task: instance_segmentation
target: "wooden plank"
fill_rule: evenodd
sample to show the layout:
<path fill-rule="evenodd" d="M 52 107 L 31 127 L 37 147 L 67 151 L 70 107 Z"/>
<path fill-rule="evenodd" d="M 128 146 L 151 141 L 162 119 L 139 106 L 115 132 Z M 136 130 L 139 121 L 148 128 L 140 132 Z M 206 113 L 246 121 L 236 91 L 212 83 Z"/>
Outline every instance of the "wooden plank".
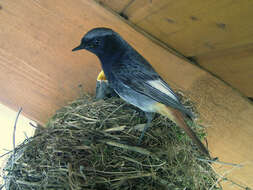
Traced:
<path fill-rule="evenodd" d="M 132 15 L 134 14 L 144 7 L 145 7 L 153 1 L 147 0 L 133 0 L 132 2 L 131 0 L 128 7 L 125 7 L 124 14 L 127 15 L 128 19 L 131 19 Z"/>
<path fill-rule="evenodd" d="M 131 0 L 96 0 L 96 1 L 104 6 L 108 6 L 109 7 L 113 10 L 119 13 L 123 12 L 122 11 Z"/>
<path fill-rule="evenodd" d="M 138 23 L 143 20 L 149 16 L 150 16 L 157 13 L 168 6 L 174 1 L 170 0 L 135 0 L 132 4 L 126 11 L 126 14 L 131 22 L 136 23 Z"/>
<path fill-rule="evenodd" d="M 229 179 L 245 188 L 247 187 L 252 188 L 253 186 L 253 154 L 251 150 L 253 145 L 252 137 L 253 131 L 253 123 L 252 118 L 253 114 L 252 103 L 251 103 L 245 99 L 242 101 L 242 97 L 232 89 L 223 84 L 219 80 L 209 76 L 204 76 L 203 78 L 199 78 L 195 81 L 196 83 L 191 87 L 190 91 L 193 93 L 191 97 L 197 104 L 198 110 L 201 114 L 202 123 L 208 126 L 208 144 L 213 156 L 215 155 L 219 157 L 219 159 L 230 163 L 234 163 L 243 165 L 242 168 L 233 166 L 229 166 L 217 164 L 215 166 L 216 171 L 218 171 L 220 175 Z M 229 181 L 222 183 L 225 190 L 237 190 L 241 188 Z"/>
<path fill-rule="evenodd" d="M 249 44 L 249 45 L 228 49 L 224 51 L 219 51 L 210 53 L 196 57 L 199 64 L 205 68 L 218 76 L 239 90 L 244 94 L 249 97 L 253 97 L 253 87 L 252 83 L 253 77 L 253 53 L 252 55 L 253 49 L 253 44 Z"/>
<path fill-rule="evenodd" d="M 95 0 L 97 1 L 105 6 L 110 8 L 114 11 L 118 13 L 122 13 L 120 12 L 125 8 L 125 14 L 131 21 L 136 22 L 145 18 L 146 16 L 158 11 L 159 10 L 163 7 L 167 5 L 172 1 L 170 0 Z M 126 8 L 125 6 L 128 4 L 130 5 Z"/>
<path fill-rule="evenodd" d="M 92 0 L 78 0 L 74 1 L 68 0 L 63 1 L 51 0 L 36 1 L 30 0 L 15 0 L 11 1 L 1 0 L 0 21 L 0 82 L 1 88 L 0 101 L 16 109 L 21 105 L 24 109 L 24 113 L 31 118 L 42 123 L 46 122 L 48 118 L 57 109 L 79 96 L 80 92 L 78 85 L 82 83 L 84 90 L 94 91 L 95 79 L 100 69 L 98 59 L 90 53 L 83 51 L 73 54 L 70 50 L 78 44 L 82 35 L 93 27 L 103 26 L 112 28 L 118 32 L 148 60 L 172 87 L 182 90 L 195 102 L 201 116 L 199 122 L 208 127 L 208 137 L 210 150 L 213 156 L 217 156 L 224 162 L 244 163 L 244 167 L 231 171 L 227 177 L 244 186 L 253 187 L 253 153 L 251 149 L 253 145 L 252 139 L 253 133 L 252 124 L 253 106 L 242 96 L 221 81 L 195 66 L 176 56 L 136 31 L 117 17 L 100 6 Z M 227 171 L 225 166 L 215 168 L 220 172 Z M 228 182 L 227 189 L 237 189 L 234 185 L 232 188 Z"/>
<path fill-rule="evenodd" d="M 253 24 L 251 21 L 253 14 L 251 7 L 253 6 L 253 2 L 244 0 L 242 1 L 233 1 L 229 0 L 219 1 L 207 1 L 199 0 L 191 1 L 184 0 L 180 1 L 171 1 L 166 5 L 162 2 L 164 6 L 153 5 L 161 8 L 152 12 L 147 12 L 145 17 L 141 14 L 140 18 L 131 16 L 130 20 L 148 32 L 157 37 L 162 41 L 168 44 L 187 56 L 195 56 L 209 52 L 230 48 L 247 44 L 253 42 Z M 142 14 L 146 14 L 143 11 Z"/>

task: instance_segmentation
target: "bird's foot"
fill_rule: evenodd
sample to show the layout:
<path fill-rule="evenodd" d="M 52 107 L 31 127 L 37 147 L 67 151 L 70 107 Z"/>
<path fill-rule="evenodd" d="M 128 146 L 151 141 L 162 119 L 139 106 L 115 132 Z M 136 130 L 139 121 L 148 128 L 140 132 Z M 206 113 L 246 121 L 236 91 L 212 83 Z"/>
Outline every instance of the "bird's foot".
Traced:
<path fill-rule="evenodd" d="M 145 134 L 145 133 L 149 127 L 150 123 L 147 123 L 144 128 L 142 132 L 140 138 L 139 136 L 138 145 L 140 145 Z"/>
<path fill-rule="evenodd" d="M 140 145 L 144 136 L 144 135 L 147 130 L 151 125 L 151 122 L 153 118 L 153 113 L 147 112 L 145 112 L 145 114 L 147 118 L 147 122 L 142 132 L 140 137 L 139 138 L 138 145 Z"/>

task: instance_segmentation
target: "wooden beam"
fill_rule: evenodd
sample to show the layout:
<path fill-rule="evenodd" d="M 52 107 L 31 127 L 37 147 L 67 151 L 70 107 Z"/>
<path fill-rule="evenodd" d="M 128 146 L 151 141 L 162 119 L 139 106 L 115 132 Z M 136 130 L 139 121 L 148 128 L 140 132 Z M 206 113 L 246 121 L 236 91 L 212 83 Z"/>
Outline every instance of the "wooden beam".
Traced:
<path fill-rule="evenodd" d="M 252 55 L 253 49 L 253 44 L 248 44 L 250 45 L 246 45 L 238 47 L 227 49 L 223 51 L 215 51 L 207 54 L 201 55 L 196 57 L 198 63 L 205 68 L 218 76 L 230 84 L 234 87 L 238 89 L 244 94 L 249 97 L 253 97 L 253 86 L 252 82 L 253 78 L 253 53 Z"/>
<path fill-rule="evenodd" d="M 1 88 L 0 101 L 16 110 L 22 105 L 25 115 L 44 124 L 55 110 L 67 104 L 67 102 L 77 98 L 82 90 L 78 86 L 82 85 L 84 90 L 90 92 L 94 91 L 96 77 L 100 69 L 98 59 L 86 51 L 81 51 L 74 54 L 70 50 L 78 44 L 83 34 L 92 28 L 100 26 L 110 27 L 119 33 L 147 59 L 170 85 L 185 92 L 195 102 L 200 114 L 200 123 L 208 127 L 208 137 L 209 145 L 212 155 L 219 157 L 221 161 L 243 164 L 243 168 L 237 168 L 231 171 L 227 177 L 244 186 L 253 187 L 253 153 L 251 149 L 253 145 L 252 137 L 253 133 L 253 106 L 236 91 L 208 73 L 174 55 L 135 30 L 116 16 L 103 8 L 92 0 L 67 0 L 63 1 L 49 0 L 38 1 L 28 0 L 15 0 L 11 1 L 1 0 L 0 20 L 0 82 Z M 224 165 L 215 167 L 220 172 L 227 171 Z M 227 189 L 237 189 L 227 182 Z"/>
<path fill-rule="evenodd" d="M 111 8 L 115 11 L 119 13 L 121 13 L 125 8 L 131 0 L 119 0 L 121 1 L 117 0 L 97 0 L 97 2 L 104 6 L 105 4 L 105 6 L 109 6 L 110 4 L 110 8 Z"/>

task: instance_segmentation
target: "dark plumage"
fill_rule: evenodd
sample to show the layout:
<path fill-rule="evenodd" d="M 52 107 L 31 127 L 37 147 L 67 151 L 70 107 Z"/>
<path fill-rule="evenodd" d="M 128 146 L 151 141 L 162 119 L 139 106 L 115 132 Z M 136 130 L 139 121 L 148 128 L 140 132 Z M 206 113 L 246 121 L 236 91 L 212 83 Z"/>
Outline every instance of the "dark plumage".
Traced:
<path fill-rule="evenodd" d="M 101 62 L 103 70 L 111 88 L 123 99 L 129 103 L 134 105 L 143 110 L 146 114 L 148 121 L 140 139 L 143 137 L 145 131 L 149 126 L 152 119 L 152 113 L 156 112 L 165 115 L 175 122 L 186 131 L 186 132 L 200 148 L 204 152 L 208 155 L 208 152 L 204 146 L 189 127 L 184 123 L 183 114 L 193 118 L 193 114 L 182 105 L 176 95 L 166 82 L 159 76 L 148 62 L 118 34 L 112 30 L 107 28 L 95 28 L 86 33 L 82 39 L 81 44 L 77 47 L 73 49 L 73 51 L 85 49 L 97 55 Z"/>

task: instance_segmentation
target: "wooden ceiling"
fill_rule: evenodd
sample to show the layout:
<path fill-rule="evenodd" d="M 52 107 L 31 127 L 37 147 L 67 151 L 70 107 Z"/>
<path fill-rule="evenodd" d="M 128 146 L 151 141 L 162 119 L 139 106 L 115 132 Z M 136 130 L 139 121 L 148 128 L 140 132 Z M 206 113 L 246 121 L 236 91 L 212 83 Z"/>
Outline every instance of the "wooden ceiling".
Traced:
<path fill-rule="evenodd" d="M 253 97 L 253 41 L 253 24 L 252 20 L 253 16 L 253 1 L 247 0 L 238 1 L 230 0 L 193 0 L 195 1 L 184 0 L 97 0 L 102 4 L 112 9 L 126 18 L 131 22 L 148 33 L 184 55 L 184 56 L 194 58 L 199 64 L 242 92 L 245 96 Z"/>

